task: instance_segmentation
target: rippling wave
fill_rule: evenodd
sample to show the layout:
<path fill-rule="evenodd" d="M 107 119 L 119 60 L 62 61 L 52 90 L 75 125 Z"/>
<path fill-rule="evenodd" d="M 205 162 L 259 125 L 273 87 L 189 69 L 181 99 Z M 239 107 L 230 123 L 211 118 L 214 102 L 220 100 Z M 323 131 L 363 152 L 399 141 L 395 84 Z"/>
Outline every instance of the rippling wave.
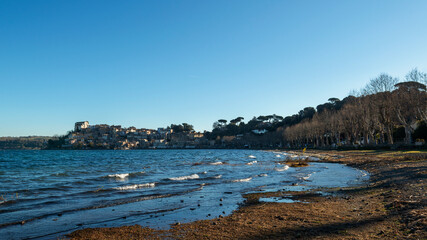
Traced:
<path fill-rule="evenodd" d="M 175 177 L 169 178 L 170 180 L 175 181 L 180 181 L 192 179 L 196 179 L 200 178 L 198 174 L 190 174 L 192 175 L 185 176 Z"/>
<path fill-rule="evenodd" d="M 242 193 L 258 189 L 280 190 L 287 186 L 299 185 L 307 188 L 340 187 L 350 184 L 358 184 L 368 177 L 366 173 L 343 165 L 328 163 L 312 163 L 309 167 L 295 168 L 284 165 L 277 164 L 277 157 L 296 158 L 301 156 L 293 156 L 285 153 L 247 150 L 151 150 L 139 151 L 3 151 L 0 157 L 0 207 L 0 237 L 7 239 L 40 238 L 52 239 L 80 227 L 103 227 L 105 223 L 112 226 L 138 224 L 155 227 L 167 225 L 183 219 L 190 220 L 206 219 L 207 213 L 212 217 L 231 213 L 243 200 Z"/>
<path fill-rule="evenodd" d="M 132 190 L 142 188 L 151 188 L 155 187 L 156 183 L 147 183 L 143 184 L 138 184 L 123 186 L 119 187 L 115 187 L 114 189 L 121 190 Z"/>

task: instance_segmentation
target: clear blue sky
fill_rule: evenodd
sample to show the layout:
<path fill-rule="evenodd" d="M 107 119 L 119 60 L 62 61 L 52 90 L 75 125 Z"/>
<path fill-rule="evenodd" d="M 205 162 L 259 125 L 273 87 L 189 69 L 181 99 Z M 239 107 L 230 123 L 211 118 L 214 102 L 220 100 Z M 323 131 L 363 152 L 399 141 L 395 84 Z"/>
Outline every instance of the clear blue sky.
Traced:
<path fill-rule="evenodd" d="M 213 121 L 223 118 L 228 120 L 242 115 L 247 121 L 254 116 L 272 114 L 291 115 L 308 106 L 316 107 L 331 97 L 343 98 L 353 89 L 360 89 L 372 78 L 383 72 L 402 78 L 412 67 L 427 72 L 427 1 L 380 0 L 330 1 L 237 1 L 184 1 L 75 1 L 12 1 L 0 0 L 0 136 L 50 135 L 61 134 L 73 128 L 75 121 L 89 120 L 93 125 L 102 123 L 151 128 L 163 127 L 175 123 L 187 122 L 194 125 L 197 130 L 211 130 Z"/>

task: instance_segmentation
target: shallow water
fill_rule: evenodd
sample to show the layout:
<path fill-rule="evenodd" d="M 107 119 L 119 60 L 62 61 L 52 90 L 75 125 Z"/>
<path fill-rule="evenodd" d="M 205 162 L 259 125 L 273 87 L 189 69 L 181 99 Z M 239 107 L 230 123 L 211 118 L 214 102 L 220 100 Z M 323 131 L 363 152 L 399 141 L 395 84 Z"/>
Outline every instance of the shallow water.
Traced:
<path fill-rule="evenodd" d="M 326 187 L 342 187 L 360 184 L 368 178 L 366 172 L 338 164 L 313 162 L 308 167 L 298 168 L 291 168 L 275 162 L 284 159 L 286 154 L 261 151 L 243 150 L 137 150 L 133 151 L 0 151 L 0 237 L 8 239 L 36 238 L 51 239 L 81 228 L 129 225 L 138 224 L 155 228 L 166 228 L 172 223 L 214 218 L 220 215 L 228 215 L 243 202 L 242 194 L 253 191 L 304 190 Z"/>

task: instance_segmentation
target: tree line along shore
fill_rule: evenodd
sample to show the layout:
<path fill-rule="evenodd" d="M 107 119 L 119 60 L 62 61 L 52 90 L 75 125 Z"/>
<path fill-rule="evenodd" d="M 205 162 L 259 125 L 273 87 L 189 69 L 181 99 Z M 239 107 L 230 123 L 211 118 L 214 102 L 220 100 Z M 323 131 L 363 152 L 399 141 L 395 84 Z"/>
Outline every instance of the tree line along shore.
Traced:
<path fill-rule="evenodd" d="M 427 132 L 427 94 L 426 90 L 427 74 L 414 68 L 401 80 L 384 73 L 370 80 L 366 86 L 358 91 L 354 91 L 342 100 L 332 97 L 326 102 L 315 107 L 307 107 L 301 110 L 296 114 L 284 117 L 275 114 L 255 117 L 245 123 L 243 116 L 229 120 L 221 119 L 213 123 L 213 131 L 195 132 L 191 123 L 173 124 L 165 128 L 151 129 L 138 129 L 134 127 L 124 128 L 118 125 L 109 126 L 105 124 L 91 125 L 87 122 L 78 122 L 73 130 L 62 136 L 50 137 L 30 137 L 16 138 L 6 137 L 0 138 L 0 149 L 136 149 L 157 148 L 161 149 L 174 148 L 242 148 L 265 149 L 281 148 L 296 149 L 305 147 L 323 149 L 382 148 L 426 148 Z"/>

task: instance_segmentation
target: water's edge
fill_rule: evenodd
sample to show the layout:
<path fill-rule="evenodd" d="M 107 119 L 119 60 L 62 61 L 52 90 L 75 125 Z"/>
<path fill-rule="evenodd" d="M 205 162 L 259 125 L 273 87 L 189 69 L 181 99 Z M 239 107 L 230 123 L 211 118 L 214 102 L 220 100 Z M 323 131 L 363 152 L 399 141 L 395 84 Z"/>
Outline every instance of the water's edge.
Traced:
<path fill-rule="evenodd" d="M 364 171 L 333 163 L 323 163 L 314 158 L 309 167 L 301 168 L 291 168 L 277 160 L 297 158 L 296 156 L 282 152 L 275 152 L 244 150 L 179 150 L 171 151 L 117 151 L 83 151 L 76 153 L 64 150 L 60 155 L 52 153 L 57 151 L 41 151 L 32 156 L 19 151 L 9 156 L 0 155 L 0 176 L 12 178 L 12 181 L 1 180 L 2 186 L 12 184 L 7 187 L 0 187 L 0 193 L 16 192 L 19 198 L 0 203 L 0 235 L 5 236 L 9 239 L 47 239 L 60 236 L 81 228 L 110 227 L 138 224 L 155 228 L 167 228 L 175 222 L 189 222 L 229 215 L 241 206 L 244 200 L 242 195 L 251 191 L 264 192 L 284 190 L 295 191 L 304 191 L 321 188 L 355 186 L 366 181 L 370 177 Z M 21 178 L 22 182 L 13 184 L 13 180 Z M 9 158 L 15 159 L 14 165 Z"/>

